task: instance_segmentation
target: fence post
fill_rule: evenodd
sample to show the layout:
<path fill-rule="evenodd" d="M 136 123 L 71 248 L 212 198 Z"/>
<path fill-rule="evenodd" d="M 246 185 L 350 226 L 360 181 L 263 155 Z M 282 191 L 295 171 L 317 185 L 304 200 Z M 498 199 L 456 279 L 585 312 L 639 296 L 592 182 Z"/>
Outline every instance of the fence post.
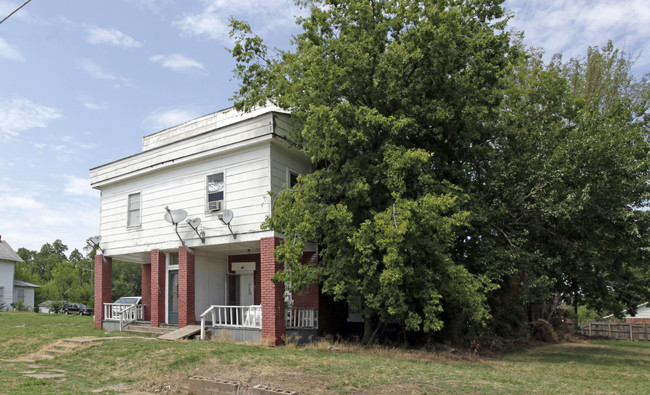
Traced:
<path fill-rule="evenodd" d="M 611 321 L 608 321 L 608 338 L 612 339 L 610 338 L 612 338 L 611 331 Z"/>
<path fill-rule="evenodd" d="M 589 337 L 592 337 L 592 324 L 593 323 L 589 322 Z"/>
<path fill-rule="evenodd" d="M 633 332 L 632 324 L 630 323 L 629 322 L 629 327 L 630 341 L 634 341 Z"/>

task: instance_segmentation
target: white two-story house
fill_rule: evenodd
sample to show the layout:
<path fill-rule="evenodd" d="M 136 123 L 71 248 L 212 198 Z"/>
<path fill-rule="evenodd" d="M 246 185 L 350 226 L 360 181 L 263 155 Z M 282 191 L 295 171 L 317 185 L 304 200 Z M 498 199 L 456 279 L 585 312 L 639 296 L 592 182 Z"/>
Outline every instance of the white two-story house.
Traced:
<path fill-rule="evenodd" d="M 95 327 L 115 330 L 118 320 L 123 324 L 131 318 L 148 321 L 155 327 L 165 324 L 185 326 L 204 322 L 213 332 L 234 333 L 235 339 L 280 345 L 292 330 L 313 331 L 318 327 L 319 296 L 317 286 L 305 295 L 287 295 L 284 284 L 271 283 L 270 277 L 283 267 L 272 257 L 275 247 L 282 242 L 282 234 L 261 229 L 261 224 L 271 213 L 271 191 L 278 192 L 295 182 L 296 176 L 310 172 L 310 160 L 287 139 L 291 122 L 289 113 L 274 107 L 267 107 L 248 113 L 240 113 L 232 109 L 216 112 L 145 137 L 142 152 L 90 170 L 91 186 L 101 191 L 101 211 L 99 252 L 95 259 Z M 111 275 L 112 259 L 142 265 L 142 306 L 125 312 L 123 307 L 111 304 Z M 304 264 L 317 264 L 316 247 L 304 252 Z"/>

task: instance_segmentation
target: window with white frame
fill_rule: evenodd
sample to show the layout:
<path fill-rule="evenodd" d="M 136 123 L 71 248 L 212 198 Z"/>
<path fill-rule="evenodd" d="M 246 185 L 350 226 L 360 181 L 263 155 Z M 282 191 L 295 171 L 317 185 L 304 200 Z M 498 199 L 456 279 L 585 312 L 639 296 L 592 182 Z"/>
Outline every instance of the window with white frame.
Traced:
<path fill-rule="evenodd" d="M 223 209 L 224 193 L 224 172 L 220 172 L 210 175 L 208 175 L 206 181 L 206 203 L 208 212 L 219 211 Z"/>
<path fill-rule="evenodd" d="M 139 226 L 141 223 L 141 193 L 134 193 L 129 195 L 128 196 L 128 205 L 127 209 L 128 213 L 127 222 L 127 226 L 130 227 Z"/>
<path fill-rule="evenodd" d="M 4 287 L 0 287 L 0 304 L 4 303 Z"/>
<path fill-rule="evenodd" d="M 22 288 L 16 288 L 17 297 L 17 301 L 23 302 L 24 304 L 25 294 L 25 290 Z"/>

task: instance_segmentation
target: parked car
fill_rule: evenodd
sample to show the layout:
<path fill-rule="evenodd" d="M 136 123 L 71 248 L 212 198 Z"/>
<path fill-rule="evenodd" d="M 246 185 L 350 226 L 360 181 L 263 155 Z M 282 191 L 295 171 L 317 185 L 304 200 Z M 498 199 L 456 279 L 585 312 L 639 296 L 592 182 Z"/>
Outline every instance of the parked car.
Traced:
<path fill-rule="evenodd" d="M 121 297 L 113 303 L 116 304 L 128 305 L 141 304 L 142 302 L 142 297 L 140 296 L 123 296 L 125 297 Z"/>
<path fill-rule="evenodd" d="M 93 315 L 94 311 L 93 309 L 89 308 L 84 304 L 80 303 L 72 303 L 66 302 L 60 310 L 60 313 L 68 315 L 69 314 L 89 315 Z"/>

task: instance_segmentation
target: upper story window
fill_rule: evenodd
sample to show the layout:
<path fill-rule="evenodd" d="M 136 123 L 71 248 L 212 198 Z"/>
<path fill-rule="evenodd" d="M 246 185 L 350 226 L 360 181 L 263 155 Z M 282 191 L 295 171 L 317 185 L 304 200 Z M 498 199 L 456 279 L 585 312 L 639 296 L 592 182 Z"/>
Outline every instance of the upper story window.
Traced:
<path fill-rule="evenodd" d="M 127 210 L 128 214 L 127 219 L 127 227 L 139 226 L 141 223 L 141 198 L 140 193 L 136 193 L 128 195 L 128 205 Z"/>
<path fill-rule="evenodd" d="M 288 184 L 289 188 L 291 188 L 295 185 L 297 184 L 298 177 L 298 173 L 297 173 L 290 170 L 288 172 Z"/>
<path fill-rule="evenodd" d="M 206 193 L 207 211 L 211 212 L 214 211 L 218 211 L 222 210 L 223 206 L 224 196 L 224 181 L 225 177 L 223 171 L 215 174 L 207 176 L 206 189 Z"/>

